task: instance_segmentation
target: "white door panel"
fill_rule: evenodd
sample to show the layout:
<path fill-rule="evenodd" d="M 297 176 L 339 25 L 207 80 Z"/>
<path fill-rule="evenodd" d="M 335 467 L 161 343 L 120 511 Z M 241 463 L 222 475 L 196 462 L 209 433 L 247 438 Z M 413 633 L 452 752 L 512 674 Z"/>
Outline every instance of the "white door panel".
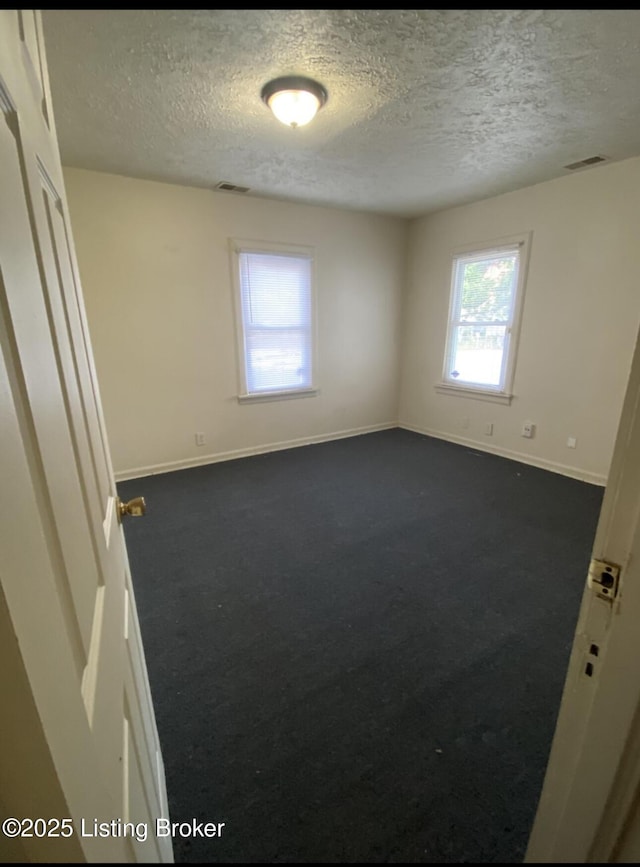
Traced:
<path fill-rule="evenodd" d="M 3 519 L 0 523 L 2 603 L 17 643 L 11 681 L 28 683 L 12 713 L 32 722 L 40 750 L 50 758 L 33 766 L 22 763 L 28 737 L 17 725 L 0 747 L 4 810 L 10 815 L 34 818 L 21 778 L 50 796 L 39 807 L 60 818 L 60 803 L 74 824 L 73 844 L 90 860 L 172 861 L 171 841 L 155 837 L 155 819 L 168 814 L 164 775 L 122 528 L 118 520 L 117 500 L 76 263 L 52 115 L 39 13 L 29 10 L 0 10 L 0 415 L 2 422 Z M 145 827 L 145 836 L 91 836 L 94 823 L 118 820 Z M 20 840 L 29 859 L 44 860 L 42 838 Z M 52 838 L 48 857 L 56 861 L 61 851 Z"/>

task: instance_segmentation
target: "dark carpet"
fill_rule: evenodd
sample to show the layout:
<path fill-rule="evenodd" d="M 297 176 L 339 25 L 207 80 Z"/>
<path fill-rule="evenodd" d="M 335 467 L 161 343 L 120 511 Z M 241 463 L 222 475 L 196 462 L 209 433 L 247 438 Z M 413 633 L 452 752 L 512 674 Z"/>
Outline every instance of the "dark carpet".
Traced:
<path fill-rule="evenodd" d="M 171 820 L 226 822 L 221 839 L 175 839 L 177 862 L 522 862 L 544 775 L 603 492 L 602 488 L 453 444 L 396 429 L 120 483 L 120 497 L 146 496 L 147 517 L 126 522 L 126 534 L 166 773 Z"/>

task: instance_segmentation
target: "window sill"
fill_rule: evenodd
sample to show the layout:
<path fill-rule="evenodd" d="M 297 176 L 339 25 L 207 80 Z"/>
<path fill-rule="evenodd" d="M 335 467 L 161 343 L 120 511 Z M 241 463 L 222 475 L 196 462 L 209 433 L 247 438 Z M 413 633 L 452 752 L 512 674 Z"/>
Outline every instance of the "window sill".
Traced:
<path fill-rule="evenodd" d="M 502 392 L 493 391 L 488 389 L 474 388 L 441 383 L 437 383 L 434 387 L 438 393 L 486 401 L 501 404 L 510 405 L 514 395 Z"/>
<path fill-rule="evenodd" d="M 300 398 L 316 396 L 320 390 L 316 388 L 300 389 L 283 391 L 261 392 L 238 395 L 237 398 L 239 404 L 248 403 L 255 403 L 279 400 Z"/>

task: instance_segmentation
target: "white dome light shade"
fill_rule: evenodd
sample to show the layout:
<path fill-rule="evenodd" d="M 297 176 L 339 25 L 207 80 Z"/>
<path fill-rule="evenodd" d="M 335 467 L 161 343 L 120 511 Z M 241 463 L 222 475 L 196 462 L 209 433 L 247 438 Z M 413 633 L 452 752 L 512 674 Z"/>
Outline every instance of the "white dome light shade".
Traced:
<path fill-rule="evenodd" d="M 302 126 L 311 121 L 318 111 L 319 101 L 315 95 L 307 91 L 286 90 L 277 92 L 269 98 L 268 104 L 278 120 L 293 127 Z"/>
<path fill-rule="evenodd" d="M 322 86 L 313 80 L 297 76 L 290 76 L 273 80 L 263 87 L 261 95 L 264 102 L 270 107 L 274 114 L 281 122 L 294 128 L 308 124 L 327 100 L 327 92 Z"/>

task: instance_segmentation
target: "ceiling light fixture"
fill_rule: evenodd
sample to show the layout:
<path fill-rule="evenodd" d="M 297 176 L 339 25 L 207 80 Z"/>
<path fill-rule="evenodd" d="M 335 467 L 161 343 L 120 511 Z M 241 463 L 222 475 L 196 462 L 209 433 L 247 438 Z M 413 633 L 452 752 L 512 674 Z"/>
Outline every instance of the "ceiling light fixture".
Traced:
<path fill-rule="evenodd" d="M 285 76 L 273 80 L 264 85 L 261 92 L 261 98 L 281 122 L 294 128 L 305 125 L 311 121 L 321 107 L 326 103 L 328 96 L 326 89 L 321 85 L 313 80 L 302 76 Z"/>

